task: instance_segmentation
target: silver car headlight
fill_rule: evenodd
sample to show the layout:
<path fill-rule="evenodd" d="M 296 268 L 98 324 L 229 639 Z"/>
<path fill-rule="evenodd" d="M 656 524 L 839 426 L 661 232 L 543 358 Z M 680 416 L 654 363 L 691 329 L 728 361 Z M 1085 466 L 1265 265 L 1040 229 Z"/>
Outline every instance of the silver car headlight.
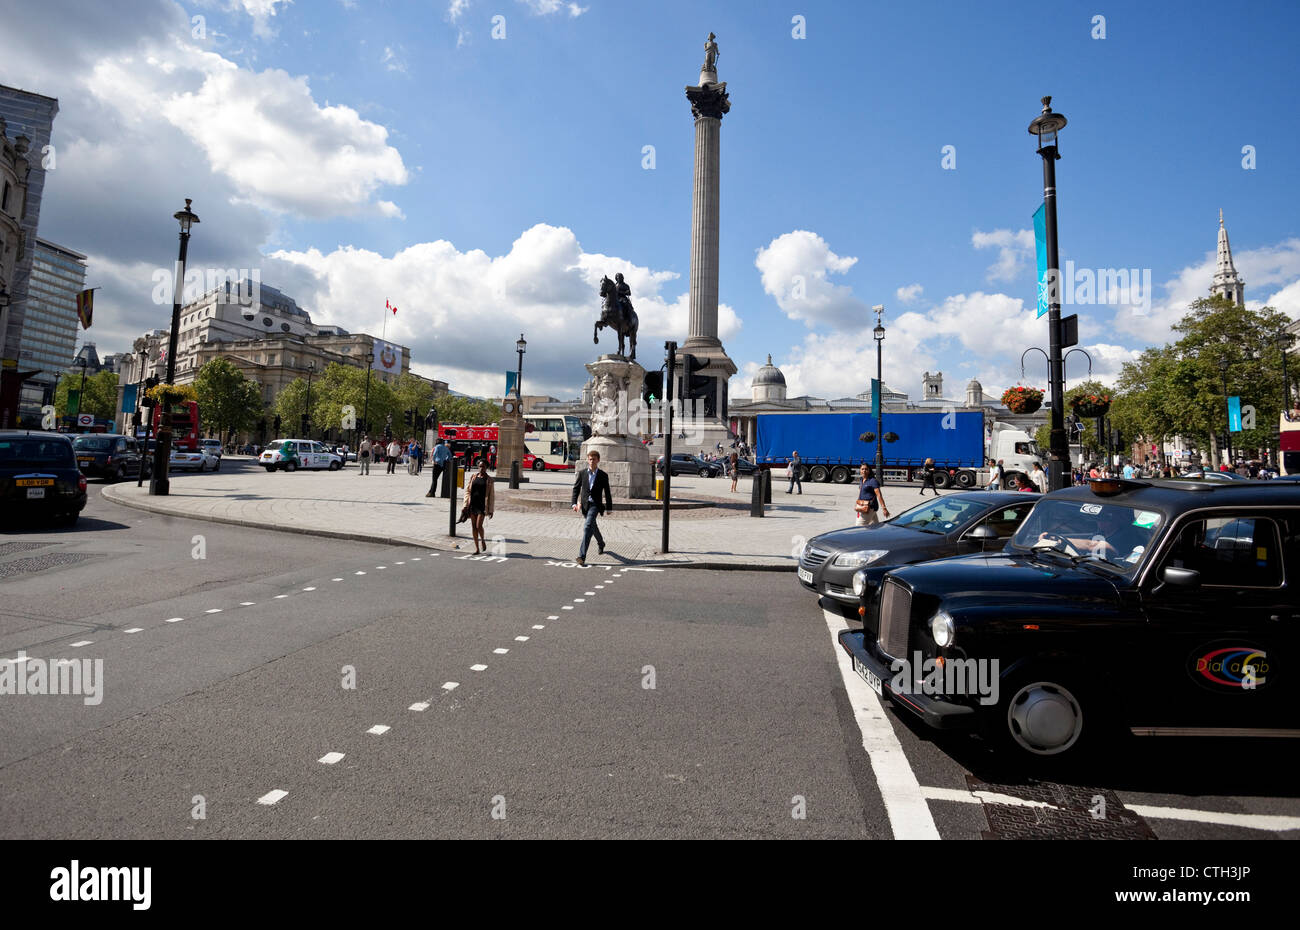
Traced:
<path fill-rule="evenodd" d="M 861 597 L 866 589 L 867 585 L 866 575 L 865 571 L 860 569 L 854 573 L 852 581 L 852 589 L 855 596 Z"/>
<path fill-rule="evenodd" d="M 930 624 L 932 636 L 937 646 L 944 647 L 951 645 L 955 637 L 955 628 L 953 619 L 945 610 L 941 610 L 931 618 Z"/>
<path fill-rule="evenodd" d="M 874 562 L 887 554 L 889 550 L 882 550 L 872 549 L 841 553 L 836 556 L 833 564 L 840 567 L 853 568 L 861 568 Z"/>

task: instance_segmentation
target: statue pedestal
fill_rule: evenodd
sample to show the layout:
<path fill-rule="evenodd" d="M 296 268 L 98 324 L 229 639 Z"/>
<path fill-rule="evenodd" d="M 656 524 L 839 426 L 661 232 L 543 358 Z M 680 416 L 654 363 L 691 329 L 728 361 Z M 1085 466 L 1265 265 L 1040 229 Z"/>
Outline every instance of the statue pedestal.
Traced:
<path fill-rule="evenodd" d="M 619 355 L 605 355 L 585 366 L 594 379 L 591 423 L 593 436 L 582 444 L 582 459 L 574 465 L 579 471 L 586 467 L 586 456 L 591 450 L 600 454 L 600 467 L 608 473 L 612 494 L 617 498 L 652 498 L 654 485 L 653 467 L 649 453 L 639 438 L 638 432 L 643 422 L 641 393 L 645 377 L 645 368 Z"/>

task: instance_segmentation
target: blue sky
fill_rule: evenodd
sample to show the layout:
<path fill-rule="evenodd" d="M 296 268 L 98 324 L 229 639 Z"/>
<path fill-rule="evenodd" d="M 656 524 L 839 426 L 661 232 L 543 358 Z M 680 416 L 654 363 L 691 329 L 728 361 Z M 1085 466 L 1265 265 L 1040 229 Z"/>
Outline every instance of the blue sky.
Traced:
<path fill-rule="evenodd" d="M 1289 91 L 1300 85 L 1293 45 L 1300 21 L 1296 3 L 839 3 L 444 0 L 437 2 L 214 0 L 205 3 L 138 0 L 98 14 L 55 0 L 25 12 L 0 41 L 0 82 L 59 97 L 58 167 L 48 182 L 40 234 L 91 256 L 90 283 L 105 286 L 92 338 L 110 352 L 167 317 L 149 301 L 152 274 L 175 250 L 171 213 L 189 196 L 203 220 L 191 243 L 191 266 L 261 267 L 263 281 L 292 293 L 319 321 L 377 331 L 387 298 L 402 308 L 388 332 L 412 347 L 415 368 L 470 393 L 498 392 L 520 329 L 529 335 L 524 387 L 570 398 L 584 382 L 600 275 L 627 272 L 642 319 L 642 361 L 657 357 L 664 337 L 684 338 L 689 258 L 693 127 L 683 87 L 696 81 L 706 34 L 716 31 L 733 110 L 722 122 L 721 301 L 724 344 L 741 369 L 732 396 L 748 394 L 747 374 L 771 352 L 797 392 L 836 397 L 864 391 L 874 368 L 870 305 L 886 305 L 886 382 L 918 396 L 922 370 L 944 370 L 949 397 L 976 375 L 990 391 L 1017 382 L 1022 349 L 1046 343 L 1045 325 L 1033 319 L 1034 276 L 1030 216 L 1041 200 L 1041 164 L 1026 128 L 1045 93 L 1068 118 L 1058 165 L 1062 259 L 1088 269 L 1148 269 L 1156 287 L 1150 308 L 1079 305 L 1082 339 L 1104 377 L 1146 345 L 1163 343 L 1189 301 L 1207 292 L 1221 206 L 1250 303 L 1267 302 L 1300 316 L 1300 163 Z M 1243 146 L 1254 146 L 1255 168 L 1243 168 Z"/>

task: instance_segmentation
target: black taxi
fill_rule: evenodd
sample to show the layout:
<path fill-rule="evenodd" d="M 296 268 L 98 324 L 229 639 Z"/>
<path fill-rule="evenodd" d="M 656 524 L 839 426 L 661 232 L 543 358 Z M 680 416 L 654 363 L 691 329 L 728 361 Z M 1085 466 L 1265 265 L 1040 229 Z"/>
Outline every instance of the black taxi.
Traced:
<path fill-rule="evenodd" d="M 79 469 L 70 438 L 59 433 L 15 430 L 0 432 L 0 519 L 25 521 L 36 515 L 62 519 L 73 525 L 87 502 L 87 480 Z"/>
<path fill-rule="evenodd" d="M 1111 479 L 1044 495 L 1003 552 L 955 558 L 891 570 L 862 600 L 863 630 L 846 630 L 838 637 L 858 673 L 876 692 L 933 727 L 977 730 L 998 748 L 1033 761 L 1071 759 L 1110 735 L 1300 736 L 1300 488 L 1279 483 Z"/>

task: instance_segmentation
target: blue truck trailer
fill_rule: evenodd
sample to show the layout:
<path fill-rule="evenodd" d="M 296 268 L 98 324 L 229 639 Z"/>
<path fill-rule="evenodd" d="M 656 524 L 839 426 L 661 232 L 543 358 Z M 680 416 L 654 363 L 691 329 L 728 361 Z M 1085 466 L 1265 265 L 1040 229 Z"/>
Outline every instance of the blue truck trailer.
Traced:
<path fill-rule="evenodd" d="M 861 435 L 876 432 L 877 424 L 874 413 L 812 413 L 808 414 L 759 414 L 756 419 L 756 453 L 759 466 L 785 467 L 794 451 L 800 454 L 803 480 L 843 483 L 855 480 L 857 467 L 863 463 L 875 465 L 876 441 L 864 442 Z M 934 459 L 937 485 L 968 488 L 976 486 L 985 461 L 985 432 L 983 411 L 950 412 L 946 411 L 883 413 L 884 434 L 897 434 L 897 441 L 883 443 L 886 481 L 918 481 L 926 458 Z"/>

